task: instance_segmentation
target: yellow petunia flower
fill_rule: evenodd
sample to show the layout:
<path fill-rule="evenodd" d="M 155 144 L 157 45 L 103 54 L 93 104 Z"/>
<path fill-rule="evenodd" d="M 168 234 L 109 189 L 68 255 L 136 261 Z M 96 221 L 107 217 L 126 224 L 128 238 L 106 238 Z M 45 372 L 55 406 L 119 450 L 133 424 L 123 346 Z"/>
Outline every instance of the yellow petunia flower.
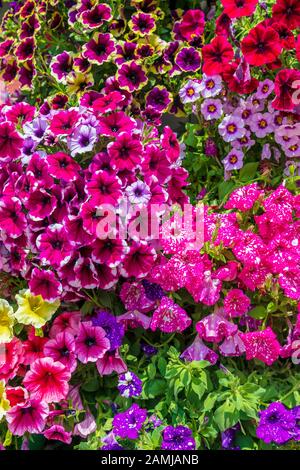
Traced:
<path fill-rule="evenodd" d="M 0 382 L 0 421 L 6 413 L 10 408 L 10 404 L 9 401 L 6 396 L 5 386 L 5 382 L 6 381 L 2 380 Z"/>
<path fill-rule="evenodd" d="M 36 328 L 40 328 L 45 325 L 46 322 L 49 321 L 60 305 L 59 301 L 50 302 L 44 301 L 41 295 L 34 296 L 29 290 L 24 290 L 15 296 L 18 304 L 18 308 L 14 315 L 18 322 L 27 325 L 31 325 Z"/>
<path fill-rule="evenodd" d="M 4 343 L 9 342 L 13 337 L 13 327 L 14 321 L 13 314 L 13 310 L 12 308 L 6 300 L 2 299 L 0 299 L 0 343 Z"/>

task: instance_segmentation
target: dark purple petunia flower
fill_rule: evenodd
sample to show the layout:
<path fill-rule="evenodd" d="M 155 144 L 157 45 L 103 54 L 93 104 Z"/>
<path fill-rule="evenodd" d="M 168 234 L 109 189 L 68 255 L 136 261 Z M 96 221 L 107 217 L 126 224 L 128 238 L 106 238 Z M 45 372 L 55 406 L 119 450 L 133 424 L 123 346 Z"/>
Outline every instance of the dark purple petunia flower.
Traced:
<path fill-rule="evenodd" d="M 191 47 L 185 47 L 180 50 L 176 56 L 175 62 L 182 71 L 187 72 L 194 72 L 200 69 L 201 59 L 200 54 L 195 48 Z"/>
<path fill-rule="evenodd" d="M 131 92 L 135 91 L 139 89 L 147 83 L 147 77 L 141 65 L 138 64 L 134 61 L 130 61 L 121 65 L 120 69 L 118 70 L 117 77 L 120 88 L 123 88 Z"/>
<path fill-rule="evenodd" d="M 161 113 L 167 109 L 171 103 L 171 95 L 168 90 L 164 87 L 160 86 L 156 86 L 147 94 L 146 99 L 146 106 L 154 108 L 156 110 Z"/>
<path fill-rule="evenodd" d="M 52 61 L 50 66 L 52 73 L 57 79 L 58 81 L 65 82 L 65 80 L 68 74 L 72 71 L 73 67 L 73 58 L 71 54 L 71 53 L 65 51 L 60 54 L 54 57 Z"/>
<path fill-rule="evenodd" d="M 100 33 L 96 33 L 93 37 L 88 43 L 83 46 L 83 56 L 88 59 L 92 63 L 100 65 L 105 62 L 109 60 L 112 53 L 115 52 L 115 43 L 112 35 L 108 33 L 104 34 Z"/>
<path fill-rule="evenodd" d="M 34 54 L 35 48 L 35 41 L 33 37 L 28 37 L 21 41 L 17 48 L 15 52 L 15 56 L 17 57 L 19 61 L 26 61 L 32 59 Z"/>
<path fill-rule="evenodd" d="M 104 21 L 109 21 L 112 17 L 111 13 L 111 9 L 108 5 L 104 4 L 99 4 L 101 5 L 96 5 L 95 7 L 90 9 L 83 12 L 80 17 L 82 24 L 86 27 L 90 29 L 98 28 L 102 25 Z"/>

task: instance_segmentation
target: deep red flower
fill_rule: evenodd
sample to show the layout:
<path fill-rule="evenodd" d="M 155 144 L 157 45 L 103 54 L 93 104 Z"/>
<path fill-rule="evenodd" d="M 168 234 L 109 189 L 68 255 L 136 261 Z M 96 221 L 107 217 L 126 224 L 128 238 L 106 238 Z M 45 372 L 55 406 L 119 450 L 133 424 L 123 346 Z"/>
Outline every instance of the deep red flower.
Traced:
<path fill-rule="evenodd" d="M 234 54 L 233 49 L 231 45 L 224 36 L 218 36 L 212 40 L 210 44 L 205 45 L 202 50 L 203 60 L 203 72 L 209 75 L 214 75 L 218 74 L 222 72 L 225 65 L 229 63 L 233 58 Z"/>
<path fill-rule="evenodd" d="M 276 97 L 272 104 L 273 108 L 283 111 L 291 111 L 297 103 L 295 101 L 295 97 L 297 93 L 297 81 L 299 90 L 300 78 L 300 71 L 295 70 L 291 69 L 282 69 L 277 75 L 275 81 L 275 91 Z"/>
<path fill-rule="evenodd" d="M 275 22 L 277 23 L 273 23 L 270 25 L 279 35 L 281 42 L 283 48 L 289 50 L 295 48 L 295 38 L 291 30 L 283 22 L 279 23 Z"/>
<path fill-rule="evenodd" d="M 242 41 L 241 45 L 242 51 L 246 60 L 249 64 L 254 66 L 258 66 L 273 62 L 277 59 L 282 50 L 282 45 L 278 34 L 273 28 L 269 27 L 265 28 L 264 26 L 259 24 L 254 28 L 250 32 Z"/>
<path fill-rule="evenodd" d="M 221 0 L 221 2 L 224 7 L 224 13 L 228 15 L 231 18 L 237 18 L 245 16 L 249 16 L 253 14 L 256 8 L 256 6 L 258 2 L 258 0 Z"/>
<path fill-rule="evenodd" d="M 273 17 L 274 21 L 281 22 L 285 23 L 289 29 L 294 29 L 300 26 L 300 4 L 299 0 L 277 0 L 276 4 L 273 7 Z"/>

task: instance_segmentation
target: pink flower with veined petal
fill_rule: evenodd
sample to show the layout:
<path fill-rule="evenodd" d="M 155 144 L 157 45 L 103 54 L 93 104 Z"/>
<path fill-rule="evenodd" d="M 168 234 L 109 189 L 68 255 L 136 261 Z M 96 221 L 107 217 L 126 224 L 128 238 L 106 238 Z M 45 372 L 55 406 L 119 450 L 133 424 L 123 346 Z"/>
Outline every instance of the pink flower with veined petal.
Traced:
<path fill-rule="evenodd" d="M 199 335 L 199 337 L 209 342 L 215 342 L 219 343 L 222 339 L 227 338 L 232 335 L 237 331 L 238 327 L 233 323 L 227 320 L 223 315 L 222 310 L 218 310 L 210 315 L 205 317 L 196 324 L 196 329 Z"/>
<path fill-rule="evenodd" d="M 110 347 L 110 343 L 103 328 L 96 326 L 92 326 L 92 322 L 82 322 L 80 325 L 78 336 L 76 340 L 76 350 L 78 358 L 81 362 L 85 364 L 89 362 L 95 362 L 99 359 L 103 357 Z"/>
<path fill-rule="evenodd" d="M 244 343 L 246 350 L 246 359 L 249 360 L 254 359 L 258 359 L 270 366 L 278 359 L 280 353 L 281 347 L 279 343 L 275 334 L 270 327 L 269 327 L 262 331 L 243 333 L 239 334 L 241 338 Z"/>
<path fill-rule="evenodd" d="M 30 369 L 26 374 L 23 382 L 25 386 L 30 393 L 32 398 L 50 403 L 51 402 L 58 402 L 66 398 L 69 389 L 68 382 L 72 376 L 70 372 L 61 362 L 55 362 L 51 357 L 47 357 L 38 359 L 32 364 Z"/>
<path fill-rule="evenodd" d="M 219 346 L 219 350 L 223 356 L 227 357 L 240 356 L 245 352 L 245 346 L 240 336 L 240 332 L 236 332 L 236 333 L 229 337 L 225 339 L 221 345 Z"/>
<path fill-rule="evenodd" d="M 113 162 L 119 170 L 127 169 L 131 170 L 135 169 L 141 161 L 143 147 L 140 141 L 134 138 L 128 133 L 120 133 L 115 142 L 111 142 L 107 147 L 107 151 Z"/>
<path fill-rule="evenodd" d="M 188 328 L 192 322 L 191 318 L 187 314 L 185 310 L 178 305 L 171 299 L 167 297 L 163 297 L 158 308 L 154 312 L 152 318 L 151 317 L 150 329 L 154 331 L 158 329 L 166 333 L 181 332 Z"/>
<path fill-rule="evenodd" d="M 224 312 L 230 317 L 237 317 L 242 315 L 247 312 L 251 303 L 249 298 L 239 289 L 231 289 L 225 297 L 224 302 Z"/>
<path fill-rule="evenodd" d="M 18 367 L 23 363 L 24 357 L 24 347 L 22 342 L 18 338 L 14 337 L 9 343 L 3 343 L 4 348 L 0 348 L 0 380 L 4 379 L 6 382 L 10 379 L 13 379 L 18 373 Z"/>
<path fill-rule="evenodd" d="M 201 339 L 197 336 L 192 344 L 181 354 L 180 358 L 184 359 L 187 361 L 197 361 L 204 360 L 209 361 L 213 366 L 217 362 L 218 358 L 218 354 L 211 349 L 206 346 Z"/>
<path fill-rule="evenodd" d="M 99 373 L 101 376 L 105 375 L 109 375 L 115 372 L 119 374 L 126 372 L 127 368 L 127 367 L 120 355 L 119 350 L 116 350 L 112 351 L 107 351 L 102 358 L 98 359 L 97 364 L 96 362 L 97 369 Z"/>
<path fill-rule="evenodd" d="M 70 444 L 72 440 L 72 434 L 71 432 L 67 432 L 63 426 L 59 425 L 53 425 L 45 431 L 44 431 L 43 435 L 49 440 L 53 440 L 60 441 L 66 444 Z"/>
<path fill-rule="evenodd" d="M 50 332 L 50 338 L 55 338 L 59 333 L 64 332 L 68 333 L 74 336 L 78 334 L 80 319 L 81 315 L 79 311 L 66 311 L 57 316 L 54 320 Z"/>
<path fill-rule="evenodd" d="M 117 321 L 124 326 L 125 330 L 130 329 L 139 328 L 148 329 L 150 326 L 151 319 L 147 316 L 140 312 L 136 310 L 134 311 L 130 311 L 117 317 Z"/>
<path fill-rule="evenodd" d="M 73 335 L 65 331 L 58 334 L 55 338 L 45 342 L 44 347 L 44 352 L 45 356 L 53 358 L 54 361 L 59 361 L 69 369 L 71 373 L 76 369 L 77 364 L 75 352 L 75 340 Z"/>
<path fill-rule="evenodd" d="M 8 423 L 8 427 L 10 431 L 13 435 L 22 436 L 27 432 L 31 434 L 38 434 L 42 432 L 45 426 L 47 418 L 49 414 L 49 409 L 47 404 L 43 401 L 38 400 L 34 399 L 30 399 L 24 404 L 20 404 L 13 407 L 8 411 L 6 415 L 6 419 Z"/>

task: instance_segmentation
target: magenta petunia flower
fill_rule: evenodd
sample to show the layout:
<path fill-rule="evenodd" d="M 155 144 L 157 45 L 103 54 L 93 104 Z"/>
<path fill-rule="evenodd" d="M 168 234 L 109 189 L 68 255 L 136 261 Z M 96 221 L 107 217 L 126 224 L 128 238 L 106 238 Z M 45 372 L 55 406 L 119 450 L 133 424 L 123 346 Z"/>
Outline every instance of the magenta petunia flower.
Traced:
<path fill-rule="evenodd" d="M 237 331 L 238 327 L 233 323 L 227 320 L 223 315 L 222 310 L 219 310 L 205 317 L 196 324 L 196 329 L 198 333 L 199 337 L 206 341 L 219 343 L 221 341 L 233 335 Z"/>
<path fill-rule="evenodd" d="M 57 204 L 57 200 L 55 196 L 46 190 L 42 188 L 38 189 L 32 191 L 29 195 L 28 200 L 24 201 L 24 205 L 29 211 L 29 218 L 35 221 L 43 220 L 48 217 L 53 213 L 56 208 Z"/>
<path fill-rule="evenodd" d="M 108 33 L 104 34 L 96 32 L 89 42 L 83 46 L 83 50 L 82 55 L 90 61 L 91 63 L 99 65 L 110 60 L 112 53 L 115 52 L 115 43 L 112 35 Z"/>
<path fill-rule="evenodd" d="M 281 347 L 277 339 L 275 334 L 269 326 L 266 330 L 245 333 L 241 333 L 240 336 L 245 345 L 246 351 L 246 359 L 249 360 L 254 359 L 258 359 L 270 366 L 278 359 L 280 353 Z"/>
<path fill-rule="evenodd" d="M 27 61 L 33 58 L 36 46 L 34 37 L 27 37 L 19 43 L 19 44 L 15 51 L 15 55 L 19 61 Z"/>
<path fill-rule="evenodd" d="M 70 135 L 73 131 L 76 123 L 78 119 L 78 112 L 75 110 L 67 110 L 65 111 L 60 111 L 53 116 L 50 124 L 49 129 L 55 136 L 60 135 Z"/>
<path fill-rule="evenodd" d="M 91 196 L 92 200 L 95 204 L 99 206 L 105 204 L 116 206 L 120 200 L 122 194 L 121 187 L 121 183 L 119 179 L 114 175 L 110 175 L 104 171 L 100 170 L 95 172 L 95 173 L 87 183 L 86 186 L 88 195 Z"/>
<path fill-rule="evenodd" d="M 72 373 L 76 369 L 77 363 L 75 351 L 75 340 L 73 335 L 66 330 L 65 331 L 58 333 L 55 338 L 52 339 L 45 342 L 43 351 L 44 351 L 45 356 L 50 357 L 55 361 L 61 362 Z"/>
<path fill-rule="evenodd" d="M 110 137 L 117 137 L 121 132 L 126 132 L 130 133 L 134 129 L 136 125 L 134 120 L 126 115 L 122 110 L 118 112 L 114 112 L 104 117 L 99 120 L 99 131 L 102 135 Z"/>
<path fill-rule="evenodd" d="M 161 86 L 156 86 L 152 88 L 152 89 L 146 96 L 146 106 L 154 109 L 161 113 L 167 110 L 172 101 L 171 94 L 165 87 Z"/>
<path fill-rule="evenodd" d="M 98 326 L 93 326 L 91 322 L 81 322 L 79 329 L 78 335 L 76 339 L 76 351 L 78 360 L 85 364 L 89 362 L 96 362 L 98 359 L 103 358 L 104 354 L 110 349 L 110 343 L 107 337 L 104 329 Z"/>
<path fill-rule="evenodd" d="M 112 16 L 111 11 L 111 7 L 106 4 L 101 4 L 95 6 L 92 8 L 85 11 L 81 14 L 79 18 L 83 25 L 89 29 L 93 29 L 98 28 L 103 25 L 104 21 L 106 22 L 111 20 Z"/>
<path fill-rule="evenodd" d="M 152 318 L 151 317 L 150 329 L 154 331 L 158 329 L 166 333 L 181 332 L 190 326 L 192 322 L 191 318 L 187 315 L 186 311 L 176 304 L 171 298 L 163 297 L 158 308 L 154 312 Z"/>
<path fill-rule="evenodd" d="M 33 118 L 36 110 L 35 107 L 30 105 L 25 102 L 20 102 L 11 106 L 5 113 L 6 116 L 8 120 L 15 124 L 19 124 L 22 125 L 26 123 L 26 122 L 30 122 Z"/>
<path fill-rule="evenodd" d="M 34 399 L 47 402 L 45 403 L 58 402 L 66 398 L 69 387 L 68 382 L 72 376 L 70 372 L 61 362 L 55 362 L 51 357 L 46 357 L 44 358 L 38 359 L 32 364 L 30 369 L 26 374 L 23 381 L 24 385 L 30 393 L 30 396 Z"/>
<path fill-rule="evenodd" d="M 112 160 L 112 164 L 119 170 L 127 169 L 131 170 L 135 169 L 142 159 L 143 148 L 141 142 L 137 139 L 133 137 L 128 133 L 123 132 L 119 134 L 115 142 L 109 143 L 107 149 L 108 153 Z"/>
<path fill-rule="evenodd" d="M 110 375 L 114 372 L 120 374 L 126 372 L 127 368 L 126 364 L 121 357 L 118 349 L 111 351 L 107 351 L 102 357 L 98 359 L 96 364 L 98 372 L 101 376 L 106 375 Z"/>
<path fill-rule="evenodd" d="M 53 425 L 45 431 L 44 431 L 43 435 L 49 440 L 54 440 L 62 442 L 65 444 L 71 444 L 72 440 L 72 434 L 71 432 L 67 432 L 63 426 L 56 424 L 54 425 Z"/>
<path fill-rule="evenodd" d="M 128 61 L 130 62 L 123 63 L 118 70 L 117 74 L 117 78 L 120 88 L 124 89 L 130 92 L 136 91 L 143 87 L 148 81 L 146 74 L 142 66 L 137 63 L 138 62 L 132 61 Z"/>
<path fill-rule="evenodd" d="M 128 253 L 129 249 L 125 240 L 121 240 L 108 238 L 100 239 L 94 241 L 92 245 L 92 259 L 94 262 L 102 264 L 103 263 L 107 265 L 108 267 L 113 268 L 119 265 L 122 261 L 127 253 Z"/>
<path fill-rule="evenodd" d="M 14 125 L 12 123 L 4 121 L 5 122 L 0 122 L 0 161 L 4 162 L 7 161 L 14 160 L 20 156 L 23 143 L 23 139 L 16 130 Z"/>
<path fill-rule="evenodd" d="M 121 268 L 121 274 L 125 277 L 130 277 L 141 278 L 147 275 L 152 267 L 156 258 L 156 254 L 154 249 L 149 246 L 146 242 L 140 241 L 139 243 L 135 242 L 131 245 L 129 252 L 125 257 L 123 264 Z"/>
<path fill-rule="evenodd" d="M 8 427 L 10 431 L 13 435 L 19 436 L 23 436 L 27 432 L 31 434 L 40 434 L 43 430 L 45 426 L 47 418 L 49 414 L 49 408 L 47 404 L 43 401 L 35 399 L 30 399 L 24 404 L 19 404 L 11 408 L 6 415 L 6 419 L 8 423 Z"/>
<path fill-rule="evenodd" d="M 69 261 L 72 252 L 72 248 L 68 239 L 67 233 L 63 225 L 59 224 L 52 224 L 54 225 L 49 225 L 43 233 L 39 235 L 36 241 L 36 244 L 39 250 L 39 256 L 43 264 L 49 264 L 55 267 L 61 266 Z"/>
<path fill-rule="evenodd" d="M 80 167 L 71 157 L 63 152 L 58 152 L 53 154 L 47 155 L 47 160 L 49 167 L 49 172 L 51 176 L 55 178 L 60 179 L 67 181 L 72 181 L 77 178 L 79 173 Z"/>
<path fill-rule="evenodd" d="M 189 347 L 184 350 L 180 357 L 180 358 L 190 362 L 191 361 L 199 361 L 204 360 L 209 361 L 213 366 L 217 362 L 218 358 L 218 354 L 211 349 L 206 346 L 201 339 L 197 336 L 193 342 Z"/>
<path fill-rule="evenodd" d="M 250 299 L 244 294 L 242 290 L 238 289 L 230 289 L 226 295 L 224 301 L 224 312 L 230 317 L 238 317 L 246 313 L 250 306 Z"/>
<path fill-rule="evenodd" d="M 32 269 L 31 277 L 29 283 L 29 287 L 31 292 L 35 295 L 41 295 L 43 299 L 52 302 L 58 299 L 62 292 L 62 287 L 60 283 L 57 279 L 55 275 L 52 271 L 41 270 L 37 268 Z"/>
<path fill-rule="evenodd" d="M 73 63 L 74 63 L 72 54 L 68 52 L 64 51 L 56 56 L 54 56 L 50 65 L 51 71 L 53 75 L 59 82 L 66 83 L 66 78 L 68 75 L 73 69 Z"/>
<path fill-rule="evenodd" d="M 3 197 L 0 201 L 0 228 L 8 235 L 13 238 L 18 238 L 23 234 L 25 229 L 27 225 L 25 215 L 22 211 L 22 207 L 21 203 L 18 198 L 12 197 Z"/>
<path fill-rule="evenodd" d="M 132 29 L 137 35 L 142 36 L 150 35 L 155 30 L 156 26 L 154 17 L 150 14 L 146 13 L 144 13 L 140 11 L 132 16 L 130 22 L 132 26 Z"/>

